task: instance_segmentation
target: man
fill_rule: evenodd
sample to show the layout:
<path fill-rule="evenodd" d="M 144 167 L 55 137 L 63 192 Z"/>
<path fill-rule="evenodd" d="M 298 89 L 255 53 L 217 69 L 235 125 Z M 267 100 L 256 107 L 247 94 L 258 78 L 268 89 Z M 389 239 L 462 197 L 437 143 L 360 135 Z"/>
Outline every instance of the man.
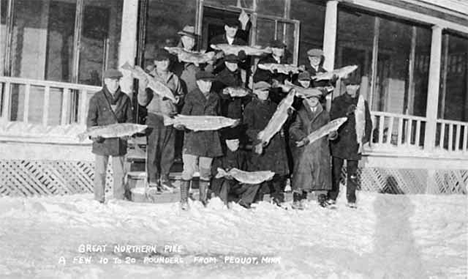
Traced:
<path fill-rule="evenodd" d="M 159 50 L 154 57 L 154 68 L 150 74 L 155 80 L 159 81 L 165 85 L 171 90 L 177 101 L 176 104 L 171 100 L 156 94 L 150 89 L 145 89 L 147 85 L 148 81 L 140 80 L 139 91 L 137 98 L 140 105 L 146 107 L 148 114 L 146 120 L 146 124 L 149 128 L 149 133 L 147 136 L 147 165 L 148 185 L 149 187 L 148 194 L 152 194 L 163 191 L 171 191 L 173 187 L 170 181 L 169 176 L 170 170 L 174 161 L 175 132 L 172 126 L 164 126 L 164 117 L 172 117 L 177 114 L 177 105 L 181 103 L 184 95 L 181 84 L 178 77 L 169 70 L 170 62 L 170 54 L 165 50 Z"/>
<path fill-rule="evenodd" d="M 346 160 L 347 170 L 347 205 L 352 208 L 356 208 L 356 189 L 358 185 L 358 176 L 357 178 L 358 163 L 361 158 L 360 145 L 357 140 L 356 121 L 355 114 L 357 110 L 364 112 L 365 118 L 365 123 L 360 123 L 364 128 L 363 136 L 361 140 L 362 144 L 369 142 L 372 129 L 371 117 L 368 106 L 367 101 L 359 102 L 359 98 L 364 98 L 359 94 L 360 78 L 354 78 L 350 77 L 342 80 L 342 86 L 346 88 L 345 94 L 341 95 L 334 99 L 331 107 L 330 116 L 332 120 L 342 117 L 346 117 L 349 119 L 338 129 L 338 138 L 331 142 L 332 166 L 332 189 L 328 194 L 328 199 L 327 203 L 334 205 L 336 201 L 339 191 L 341 174 L 341 170 L 343 166 L 344 160 Z"/>
<path fill-rule="evenodd" d="M 105 72 L 103 76 L 104 82 L 103 90 L 97 92 L 90 100 L 87 121 L 87 127 L 102 126 L 120 123 L 133 123 L 133 113 L 130 99 L 125 93 L 121 91 L 119 83 L 122 73 L 114 69 L 110 69 Z M 98 137 L 92 139 L 93 143 L 92 147 L 92 151 L 95 155 L 95 165 L 94 194 L 95 200 L 104 203 L 105 199 L 105 183 L 109 156 L 112 156 L 113 176 L 114 183 L 113 188 L 113 195 L 115 199 L 124 199 L 125 192 L 124 183 L 125 173 L 124 164 L 127 151 L 127 143 L 126 139 L 120 138 L 106 138 Z"/>
<path fill-rule="evenodd" d="M 211 188 L 214 194 L 219 197 L 227 206 L 231 196 L 240 205 L 246 208 L 250 208 L 251 203 L 253 202 L 260 186 L 261 185 L 252 185 L 242 184 L 230 177 L 222 177 L 222 178 L 213 178 L 211 182 Z M 218 167 L 226 171 L 226 172 L 233 168 L 236 168 L 240 170 L 247 170 L 248 166 L 248 160 L 247 155 L 244 150 L 239 150 L 240 140 L 241 135 L 238 129 L 233 128 L 223 134 L 223 138 L 225 139 L 226 149 L 224 156 L 215 158 L 213 162 L 212 173 L 214 177 L 218 174 Z"/>
<path fill-rule="evenodd" d="M 173 71 L 180 78 L 185 94 L 189 93 L 197 88 L 195 77 L 195 74 L 200 71 L 199 67 L 192 63 L 182 62 L 176 62 L 173 66 Z M 180 41 L 177 47 L 182 47 L 188 51 L 193 51 L 196 45 L 196 41 L 198 38 L 198 34 L 196 34 L 194 26 L 187 25 L 182 30 L 177 33 L 180 35 Z"/>
<path fill-rule="evenodd" d="M 198 170 L 200 174 L 200 181 L 199 186 L 200 200 L 204 206 L 207 202 L 207 191 L 211 175 L 211 166 L 213 158 L 223 155 L 219 135 L 217 131 L 191 131 L 180 126 L 176 129 L 185 129 L 185 139 L 183 151 L 183 169 L 180 189 L 181 199 L 181 207 L 184 211 L 188 209 L 188 197 L 191 181 L 195 172 Z M 215 116 L 220 114 L 220 105 L 219 96 L 211 90 L 212 84 L 215 77 L 212 73 L 202 71 L 196 74 L 196 79 L 198 88 L 191 92 L 186 96 L 185 103 L 180 114 L 187 115 L 210 115 Z"/>
<path fill-rule="evenodd" d="M 262 171 L 269 170 L 276 173 L 271 181 L 262 183 L 262 187 L 259 191 L 259 200 L 262 200 L 264 192 L 265 194 L 270 187 L 270 193 L 273 203 L 279 206 L 284 202 L 284 192 L 286 177 L 289 173 L 286 150 L 286 144 L 283 131 L 282 130 L 274 135 L 267 146 L 262 146 L 262 144 L 258 139 L 258 135 L 267 125 L 277 108 L 277 104 L 270 100 L 269 96 L 271 85 L 263 81 L 254 84 L 253 89 L 254 93 L 257 97 L 252 100 L 246 107 L 244 111 L 244 121 L 247 127 L 246 133 L 252 142 L 254 152 L 251 159 L 251 165 L 248 171 Z"/>
<path fill-rule="evenodd" d="M 309 65 L 306 66 L 306 69 L 309 73 L 311 77 L 313 77 L 318 74 L 328 72 L 323 68 L 323 64 L 325 60 L 325 57 L 321 49 L 310 49 L 307 53 L 309 61 Z M 324 96 L 331 92 L 330 90 L 325 88 L 330 88 L 335 86 L 337 79 L 336 75 L 330 80 L 325 80 L 312 82 L 311 87 L 319 87 L 322 92 Z"/>

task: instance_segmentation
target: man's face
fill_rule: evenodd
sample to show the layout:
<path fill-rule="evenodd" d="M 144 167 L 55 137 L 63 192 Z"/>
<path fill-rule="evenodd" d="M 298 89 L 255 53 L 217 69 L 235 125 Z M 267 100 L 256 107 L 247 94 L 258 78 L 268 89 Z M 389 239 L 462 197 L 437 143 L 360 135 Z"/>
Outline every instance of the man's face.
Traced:
<path fill-rule="evenodd" d="M 119 86 L 119 83 L 120 79 L 116 78 L 106 78 L 105 77 L 104 82 L 109 92 L 113 94 L 114 93 L 118 90 Z"/>
<path fill-rule="evenodd" d="M 235 62 L 227 62 L 226 60 L 225 64 L 226 66 L 229 70 L 229 71 L 233 72 L 237 70 L 238 68 L 238 64 Z"/>
<path fill-rule="evenodd" d="M 319 65 L 321 61 L 321 57 L 319 56 L 308 56 L 310 63 L 310 65 L 315 67 L 319 66 Z"/>
<path fill-rule="evenodd" d="M 285 48 L 278 48 L 275 47 L 271 48 L 273 55 L 277 57 L 283 57 L 285 53 Z"/>
<path fill-rule="evenodd" d="M 347 95 L 348 93 L 351 97 L 355 98 L 360 87 L 360 85 L 356 85 L 350 84 L 348 85 L 346 85 L 346 89 Z"/>
<path fill-rule="evenodd" d="M 309 88 L 310 86 L 311 80 L 298 80 L 298 81 L 301 85 L 303 88 Z"/>
<path fill-rule="evenodd" d="M 231 27 L 227 25 L 225 25 L 225 28 L 226 36 L 230 38 L 234 38 L 237 32 L 238 28 L 239 27 Z"/>
<path fill-rule="evenodd" d="M 229 139 L 231 140 L 226 140 L 226 144 L 229 150 L 233 152 L 237 151 L 239 147 L 239 143 L 240 143 L 239 139 Z"/>
<path fill-rule="evenodd" d="M 212 82 L 211 80 L 198 80 L 196 81 L 198 86 L 201 91 L 201 92 L 206 93 L 210 91 L 211 90 Z"/>
<path fill-rule="evenodd" d="M 257 94 L 258 98 L 263 101 L 267 100 L 269 95 L 269 91 L 268 89 L 265 89 L 261 90 L 255 90 L 254 93 Z"/>
<path fill-rule="evenodd" d="M 162 60 L 154 60 L 154 63 L 157 69 L 163 71 L 164 71 L 168 70 L 170 61 L 168 60 L 170 59 L 166 59 Z"/>
<path fill-rule="evenodd" d="M 313 108 L 317 107 L 317 106 L 319 103 L 319 101 L 317 97 L 308 97 L 310 98 L 306 98 L 306 101 L 311 108 Z"/>
<path fill-rule="evenodd" d="M 182 36 L 181 39 L 182 44 L 184 48 L 184 49 L 188 50 L 192 50 L 194 48 L 195 44 L 195 38 L 188 36 Z"/>

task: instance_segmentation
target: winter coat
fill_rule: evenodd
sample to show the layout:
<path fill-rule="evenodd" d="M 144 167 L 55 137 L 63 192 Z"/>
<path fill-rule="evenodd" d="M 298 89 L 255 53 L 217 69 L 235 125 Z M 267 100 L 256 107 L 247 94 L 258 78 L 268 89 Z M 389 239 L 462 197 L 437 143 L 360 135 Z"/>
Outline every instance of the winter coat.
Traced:
<path fill-rule="evenodd" d="M 311 83 L 311 87 L 315 88 L 316 87 L 320 87 L 335 86 L 336 81 L 325 80 L 315 81 L 312 79 Z M 313 77 L 319 73 L 324 73 L 329 72 L 326 70 L 320 65 L 316 71 L 312 66 L 308 65 L 307 67 L 306 65 L 306 72 L 307 70 L 310 74 L 312 78 Z M 328 93 L 325 89 L 323 92 L 324 96 L 325 95 Z"/>
<path fill-rule="evenodd" d="M 360 160 L 362 154 L 358 153 L 359 147 L 356 138 L 355 120 L 354 109 L 357 105 L 359 95 L 357 94 L 355 98 L 353 98 L 348 94 L 346 93 L 337 97 L 333 100 L 330 112 L 331 121 L 332 120 L 342 117 L 347 117 L 348 119 L 338 130 L 338 138 L 331 142 L 331 152 L 333 157 L 336 157 L 349 160 Z M 365 120 L 366 120 L 363 144 L 369 142 L 372 129 L 372 123 L 367 101 L 365 101 Z"/>
<path fill-rule="evenodd" d="M 326 190 L 331 190 L 331 159 L 330 155 L 328 137 L 326 136 L 310 144 L 297 148 L 296 159 L 294 166 L 294 171 L 292 179 L 292 186 L 293 190 L 303 190 L 307 191 Z M 300 141 L 313 132 L 330 122 L 330 118 L 328 112 L 324 110 L 319 103 L 314 113 L 308 105 L 304 101 L 304 104 L 298 112 L 295 120 L 291 125 L 289 130 L 291 138 L 295 141 Z"/>
<path fill-rule="evenodd" d="M 234 98 L 227 94 L 223 94 L 222 90 L 227 87 L 237 87 L 242 86 L 243 82 L 240 76 L 240 70 L 236 70 L 235 72 L 231 72 L 229 69 L 225 68 L 216 76 L 216 79 L 213 83 L 212 90 L 218 93 L 220 97 L 221 107 L 221 115 L 227 117 L 235 119 L 242 119 L 243 106 L 247 101 L 247 97 L 234 97 Z"/>
<path fill-rule="evenodd" d="M 218 131 L 185 131 L 185 137 L 183 153 L 198 156 L 214 158 L 223 155 Z M 198 88 L 186 95 L 184 107 L 182 109 L 181 114 L 186 115 L 208 115 L 215 116 L 220 115 L 220 102 L 219 97 L 216 93 L 212 91 L 208 94 L 208 98 L 205 97 L 201 91 Z"/>
<path fill-rule="evenodd" d="M 111 125 L 111 124 L 122 123 L 132 123 L 134 122 L 132 105 L 129 97 L 118 88 L 117 92 L 113 95 L 109 92 L 105 86 L 104 86 L 102 90 L 95 93 L 90 100 L 87 119 L 87 127 Z M 125 155 L 127 152 L 127 141 L 120 138 L 106 138 L 99 142 L 94 141 L 92 147 L 92 152 L 98 155 L 121 156 Z M 114 110 L 111 106 L 115 106 Z"/>
<path fill-rule="evenodd" d="M 173 72 L 179 77 L 180 81 L 184 94 L 185 95 L 191 92 L 197 88 L 197 86 L 195 76 L 201 69 L 192 63 L 180 62 L 176 61 L 173 65 Z"/>
<path fill-rule="evenodd" d="M 282 130 L 274 135 L 267 146 L 263 148 L 263 153 L 259 155 L 252 150 L 251 165 L 249 171 L 256 171 L 269 170 L 281 175 L 287 175 L 289 172 L 286 150 L 286 142 Z M 269 100 L 264 101 L 254 98 L 246 107 L 244 111 L 244 122 L 247 127 L 246 133 L 253 143 L 253 147 L 260 142 L 257 138 L 258 133 L 264 129 L 275 112 L 277 107 L 275 103 Z"/>
<path fill-rule="evenodd" d="M 137 97 L 139 105 L 146 107 L 147 111 L 154 114 L 164 116 L 162 115 L 171 116 L 177 114 L 178 111 L 177 108 L 178 103 L 174 103 L 171 99 L 164 98 L 159 95 L 154 93 L 151 89 L 147 88 L 147 89 L 140 88 Z M 170 72 L 164 77 L 160 76 L 155 69 L 150 73 L 154 79 L 161 82 L 169 88 L 172 92 L 175 97 L 179 97 L 179 102 L 183 99 L 184 95 L 180 81 L 178 77 L 174 73 Z"/>

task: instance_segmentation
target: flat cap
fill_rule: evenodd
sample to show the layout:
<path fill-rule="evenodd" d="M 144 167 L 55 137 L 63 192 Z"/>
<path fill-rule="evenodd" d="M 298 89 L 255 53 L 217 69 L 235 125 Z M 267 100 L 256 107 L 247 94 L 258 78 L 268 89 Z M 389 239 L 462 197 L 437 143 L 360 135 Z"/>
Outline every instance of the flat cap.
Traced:
<path fill-rule="evenodd" d="M 274 39 L 270 41 L 269 46 L 273 48 L 285 48 L 286 46 L 286 45 L 283 41 L 276 39 L 275 41 Z"/>
<path fill-rule="evenodd" d="M 109 78 L 112 79 L 119 79 L 124 76 L 123 75 L 121 72 L 116 69 L 109 69 L 105 71 L 103 75 L 103 79 Z"/>
<path fill-rule="evenodd" d="M 320 49 L 311 49 L 307 51 L 307 55 L 310 56 L 323 56 L 323 51 Z"/>
<path fill-rule="evenodd" d="M 198 71 L 195 76 L 196 80 L 206 80 L 211 81 L 215 79 L 215 76 L 210 72 L 202 71 Z"/>
<path fill-rule="evenodd" d="M 233 54 L 228 54 L 225 58 L 225 60 L 226 62 L 237 63 L 240 61 L 239 57 Z"/>
<path fill-rule="evenodd" d="M 227 18 L 224 20 L 224 24 L 230 27 L 239 27 L 240 25 L 240 21 L 236 18 Z"/>
<path fill-rule="evenodd" d="M 272 86 L 268 83 L 264 81 L 260 81 L 253 84 L 253 90 L 261 90 L 259 91 L 265 90 L 269 90 L 271 87 Z"/>
<path fill-rule="evenodd" d="M 309 72 L 305 71 L 298 74 L 298 80 L 311 80 L 311 77 Z"/>
<path fill-rule="evenodd" d="M 159 49 L 154 53 L 153 58 L 153 60 L 158 61 L 166 60 L 170 60 L 171 59 L 171 55 L 167 50 L 163 49 Z"/>
<path fill-rule="evenodd" d="M 341 81 L 342 81 L 344 85 L 360 85 L 361 83 L 361 77 L 357 75 L 351 75 L 351 74 L 347 76 L 349 77 L 342 78 Z"/>

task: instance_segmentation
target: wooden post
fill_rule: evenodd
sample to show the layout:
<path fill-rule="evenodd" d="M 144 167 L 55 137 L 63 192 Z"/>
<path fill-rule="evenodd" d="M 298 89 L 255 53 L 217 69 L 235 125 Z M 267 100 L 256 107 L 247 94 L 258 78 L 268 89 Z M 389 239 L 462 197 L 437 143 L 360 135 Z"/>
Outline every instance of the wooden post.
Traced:
<path fill-rule="evenodd" d="M 335 54 L 336 44 L 337 28 L 338 6 L 338 0 L 328 0 L 326 6 L 325 23 L 323 44 L 323 48 L 325 59 L 323 67 L 328 70 L 333 70 L 335 63 Z M 331 96 L 335 93 L 332 93 L 326 96 L 326 109 L 329 111 L 331 107 L 331 99 L 336 96 Z"/>
<path fill-rule="evenodd" d="M 130 65 L 134 66 L 137 47 L 137 34 L 138 26 L 137 28 L 138 16 L 138 0 L 124 0 L 123 4 L 122 15 L 121 38 L 120 42 L 119 55 L 119 65 L 123 65 L 125 62 L 129 62 Z M 133 78 L 130 71 L 125 70 L 121 70 L 124 76 L 121 80 L 120 84 L 122 91 L 126 93 L 131 96 L 133 88 Z"/>
<path fill-rule="evenodd" d="M 442 27 L 437 25 L 432 27 L 432 37 L 430 59 L 429 77 L 428 86 L 428 92 L 426 114 L 427 121 L 425 131 L 425 136 L 424 149 L 428 151 L 432 151 L 435 147 L 437 120 L 438 105 L 439 93 L 440 75 L 441 59 L 442 37 Z"/>

